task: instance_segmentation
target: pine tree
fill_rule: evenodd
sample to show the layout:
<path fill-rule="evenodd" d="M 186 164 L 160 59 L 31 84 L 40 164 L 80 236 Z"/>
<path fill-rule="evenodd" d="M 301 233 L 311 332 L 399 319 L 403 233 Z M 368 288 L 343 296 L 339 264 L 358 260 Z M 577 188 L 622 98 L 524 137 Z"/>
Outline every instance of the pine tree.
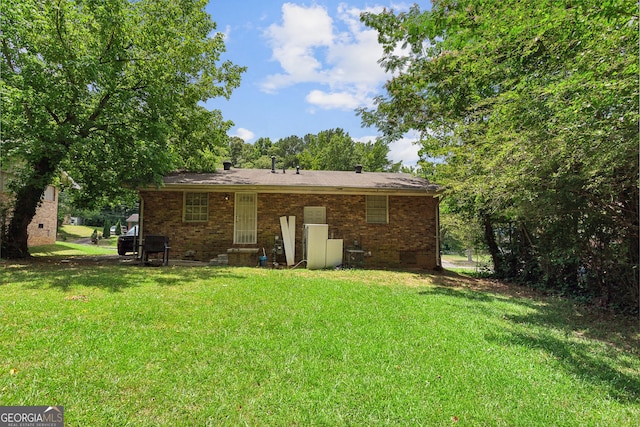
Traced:
<path fill-rule="evenodd" d="M 106 219 L 103 228 L 103 239 L 104 237 L 106 239 L 110 237 L 110 230 L 111 224 L 109 219 Z"/>

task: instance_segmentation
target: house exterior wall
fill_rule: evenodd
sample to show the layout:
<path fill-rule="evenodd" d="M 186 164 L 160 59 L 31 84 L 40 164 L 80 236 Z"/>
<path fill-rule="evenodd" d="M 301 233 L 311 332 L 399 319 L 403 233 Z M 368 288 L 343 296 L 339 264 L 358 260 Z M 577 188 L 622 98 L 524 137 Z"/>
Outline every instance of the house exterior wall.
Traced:
<path fill-rule="evenodd" d="M 439 254 L 436 237 L 437 229 L 436 217 L 438 200 L 431 196 L 388 196 L 388 224 L 367 224 L 366 219 L 366 195 L 257 193 L 257 245 L 233 245 L 234 221 L 234 193 L 209 192 L 209 217 L 207 222 L 182 222 L 183 191 L 140 191 L 144 205 L 142 224 L 144 234 L 160 234 L 170 236 L 171 258 L 181 259 L 187 257 L 207 262 L 231 248 L 258 248 L 260 252 L 244 260 L 248 265 L 256 265 L 264 247 L 271 262 L 275 236 L 281 236 L 280 216 L 296 216 L 296 263 L 302 259 L 303 212 L 305 206 L 325 206 L 330 238 L 343 239 L 345 250 L 354 247 L 354 241 L 359 241 L 359 247 L 365 251 L 365 266 L 377 268 L 411 268 L 432 269 L 436 267 Z M 277 262 L 284 263 L 286 258 L 281 254 Z"/>
<path fill-rule="evenodd" d="M 28 237 L 27 244 L 29 247 L 43 245 L 55 244 L 56 240 L 57 226 L 58 200 L 58 189 L 53 186 L 48 186 L 45 192 L 44 196 L 36 210 L 36 214 L 27 228 Z M 0 171 L 0 205 L 7 206 L 13 199 L 13 195 L 8 190 L 6 184 L 10 175 L 4 171 Z"/>
<path fill-rule="evenodd" d="M 56 239 L 58 204 L 58 191 L 54 186 L 48 186 L 46 194 L 50 197 L 45 197 L 36 211 L 36 214 L 27 229 L 28 235 L 28 246 L 50 245 L 55 244 Z"/>

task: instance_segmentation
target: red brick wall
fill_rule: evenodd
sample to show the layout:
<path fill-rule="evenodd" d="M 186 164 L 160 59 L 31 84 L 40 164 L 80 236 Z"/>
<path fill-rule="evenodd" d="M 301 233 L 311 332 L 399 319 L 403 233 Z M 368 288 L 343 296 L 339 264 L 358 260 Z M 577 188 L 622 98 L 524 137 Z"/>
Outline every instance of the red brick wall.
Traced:
<path fill-rule="evenodd" d="M 325 206 L 330 238 L 343 239 L 345 249 L 353 246 L 355 239 L 366 253 L 365 265 L 373 267 L 408 267 L 432 269 L 436 266 L 436 213 L 437 199 L 430 196 L 389 196 L 388 203 L 389 224 L 366 224 L 366 196 L 353 195 L 277 194 L 257 193 L 257 219 L 258 227 L 257 244 L 244 246 L 265 249 L 270 260 L 275 236 L 281 236 L 279 216 L 296 216 L 296 262 L 302 260 L 303 211 L 305 206 Z M 183 192 L 157 191 L 142 191 L 141 196 L 144 202 L 143 221 L 144 233 L 169 235 L 172 258 L 183 258 L 191 251 L 195 252 L 195 259 L 207 261 L 221 254 L 227 254 L 227 249 L 242 246 L 233 244 L 234 195 L 227 193 L 209 193 L 209 218 L 208 222 L 188 223 L 182 221 Z M 283 254 L 277 261 L 284 262 L 285 258 Z"/>

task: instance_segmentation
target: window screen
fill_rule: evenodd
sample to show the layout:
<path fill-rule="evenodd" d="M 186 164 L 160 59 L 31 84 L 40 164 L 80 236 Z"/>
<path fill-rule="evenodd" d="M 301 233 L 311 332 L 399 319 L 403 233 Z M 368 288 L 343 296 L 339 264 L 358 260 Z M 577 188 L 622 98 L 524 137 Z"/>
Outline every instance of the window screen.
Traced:
<path fill-rule="evenodd" d="M 183 218 L 185 222 L 203 222 L 208 220 L 208 193 L 185 193 L 184 200 L 184 209 Z"/>
<path fill-rule="evenodd" d="M 366 197 L 366 209 L 367 223 L 380 224 L 386 224 L 388 221 L 387 196 L 373 196 L 371 195 Z"/>

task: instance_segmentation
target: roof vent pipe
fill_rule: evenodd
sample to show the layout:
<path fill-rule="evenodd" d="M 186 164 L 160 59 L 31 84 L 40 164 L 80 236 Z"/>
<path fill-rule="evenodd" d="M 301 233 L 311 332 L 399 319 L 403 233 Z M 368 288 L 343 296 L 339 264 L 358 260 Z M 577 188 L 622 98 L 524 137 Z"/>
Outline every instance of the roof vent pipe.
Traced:
<path fill-rule="evenodd" d="M 300 174 L 300 166 L 296 166 L 296 174 Z"/>
<path fill-rule="evenodd" d="M 231 169 L 232 163 L 233 162 L 226 160 L 228 161 L 224 161 L 223 164 L 224 170 L 227 171 Z"/>
<path fill-rule="evenodd" d="M 271 160 L 272 164 L 271 169 L 271 173 L 276 173 L 275 169 L 276 161 L 276 156 L 271 156 Z"/>
<path fill-rule="evenodd" d="M 362 173 L 363 166 L 361 165 L 356 165 L 355 168 L 355 173 L 359 173 L 358 174 Z"/>

